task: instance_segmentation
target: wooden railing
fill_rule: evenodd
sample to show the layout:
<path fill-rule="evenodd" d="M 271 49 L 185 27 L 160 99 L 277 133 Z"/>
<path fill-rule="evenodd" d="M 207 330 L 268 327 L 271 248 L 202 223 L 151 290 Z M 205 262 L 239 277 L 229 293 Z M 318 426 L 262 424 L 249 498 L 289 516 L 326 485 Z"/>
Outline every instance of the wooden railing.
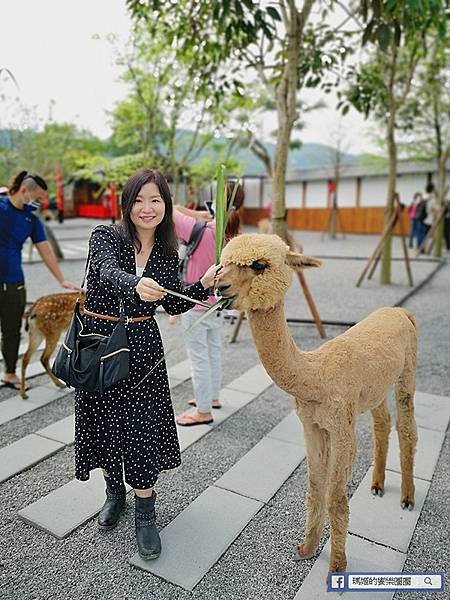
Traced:
<path fill-rule="evenodd" d="M 339 233 L 342 227 L 345 233 L 356 233 L 377 234 L 381 233 L 383 229 L 384 213 L 384 207 L 344 207 L 339 209 L 338 230 Z M 325 208 L 300 208 L 298 209 L 288 209 L 287 216 L 288 228 L 295 230 L 301 230 L 322 231 L 326 230 L 329 216 L 329 209 Z M 251 208 L 246 207 L 244 213 L 244 224 L 256 226 L 259 220 L 268 216 L 263 209 Z M 402 214 L 403 231 L 409 232 L 409 220 L 405 209 Z M 399 234 L 399 227 L 398 224 L 393 232 Z"/>

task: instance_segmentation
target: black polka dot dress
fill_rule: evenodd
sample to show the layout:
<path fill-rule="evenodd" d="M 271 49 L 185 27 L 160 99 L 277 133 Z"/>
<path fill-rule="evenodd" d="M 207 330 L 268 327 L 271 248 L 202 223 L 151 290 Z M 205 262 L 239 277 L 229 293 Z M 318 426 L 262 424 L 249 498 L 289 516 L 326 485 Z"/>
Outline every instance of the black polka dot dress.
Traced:
<path fill-rule="evenodd" d="M 164 352 L 158 327 L 155 318 L 126 325 L 130 354 L 130 377 L 105 390 L 104 394 L 75 391 L 75 460 L 76 478 L 83 481 L 89 479 L 90 470 L 101 467 L 107 471 L 113 485 L 119 486 L 124 479 L 134 489 L 146 489 L 154 485 L 161 471 L 177 467 L 180 463 L 180 452 L 165 362 L 161 363 L 151 376 L 136 388 L 132 389 L 162 356 Z M 192 303 L 168 295 L 160 302 L 142 302 L 133 290 L 140 278 L 136 273 L 134 250 L 131 243 L 122 239 L 114 227 L 100 225 L 93 231 L 90 240 L 90 265 L 87 280 L 86 308 L 93 312 L 113 316 L 119 316 L 119 298 L 123 298 L 125 311 L 128 316 L 154 315 L 157 304 L 162 304 L 168 314 L 179 314 L 192 308 Z M 178 256 L 165 257 L 161 244 L 156 240 L 152 253 L 144 271 L 144 276 L 152 278 L 165 288 L 180 291 L 180 284 L 177 274 Z M 84 324 L 88 332 L 110 334 L 116 323 L 84 315 Z M 207 299 L 208 293 L 198 282 L 183 289 L 184 294 L 199 300 Z"/>

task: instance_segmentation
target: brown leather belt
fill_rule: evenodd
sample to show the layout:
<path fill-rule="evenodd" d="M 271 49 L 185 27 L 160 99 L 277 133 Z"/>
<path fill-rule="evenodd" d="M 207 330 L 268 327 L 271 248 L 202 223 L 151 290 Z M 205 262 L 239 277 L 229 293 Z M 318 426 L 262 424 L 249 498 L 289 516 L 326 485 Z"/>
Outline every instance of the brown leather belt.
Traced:
<path fill-rule="evenodd" d="M 114 322 L 118 322 L 120 317 L 105 315 L 93 312 L 88 310 L 85 307 L 82 312 L 87 315 L 93 317 Z M 139 322 L 153 318 L 152 316 L 144 316 L 132 317 L 126 316 L 125 322 L 126 324 Z"/>

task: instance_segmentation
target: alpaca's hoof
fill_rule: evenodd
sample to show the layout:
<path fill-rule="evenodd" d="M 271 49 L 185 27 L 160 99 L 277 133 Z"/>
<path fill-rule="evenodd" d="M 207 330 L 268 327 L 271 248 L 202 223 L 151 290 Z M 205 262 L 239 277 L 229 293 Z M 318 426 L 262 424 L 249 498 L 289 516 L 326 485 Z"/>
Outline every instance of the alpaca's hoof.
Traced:
<path fill-rule="evenodd" d="M 296 551 L 296 555 L 294 559 L 296 561 L 304 560 L 309 559 L 315 556 L 316 552 L 316 548 L 312 549 L 308 548 L 305 543 L 297 546 Z"/>
<path fill-rule="evenodd" d="M 29 398 L 27 394 L 24 392 L 22 393 L 20 393 L 20 395 L 23 400 L 27 400 Z"/>
<path fill-rule="evenodd" d="M 372 495 L 381 497 L 384 495 L 384 491 L 379 485 L 375 484 L 376 485 L 372 485 L 371 490 Z"/>
<path fill-rule="evenodd" d="M 347 562 L 346 558 L 342 558 L 344 559 L 335 559 L 330 561 L 329 570 L 330 574 L 331 573 L 345 572 L 347 567 Z"/>

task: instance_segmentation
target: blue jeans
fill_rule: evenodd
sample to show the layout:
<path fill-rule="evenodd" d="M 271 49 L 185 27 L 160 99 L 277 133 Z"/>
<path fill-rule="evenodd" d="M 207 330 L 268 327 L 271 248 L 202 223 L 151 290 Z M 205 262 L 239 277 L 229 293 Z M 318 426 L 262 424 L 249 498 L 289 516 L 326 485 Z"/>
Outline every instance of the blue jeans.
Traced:
<path fill-rule="evenodd" d="M 213 313 L 197 325 L 188 336 L 186 342 L 187 349 L 191 364 L 193 384 L 198 411 L 205 413 L 211 412 L 212 400 L 219 400 L 219 394 L 221 386 L 221 331 L 222 317 L 220 313 Z M 191 310 L 182 315 L 182 322 L 185 332 L 192 323 L 202 315 L 204 311 Z"/>
<path fill-rule="evenodd" d="M 414 246 L 414 242 L 416 239 L 417 248 L 419 245 L 420 227 L 422 223 L 416 219 L 412 219 L 410 223 L 409 247 L 409 248 L 413 248 Z"/>
<path fill-rule="evenodd" d="M 430 228 L 430 225 L 426 225 L 424 222 L 418 221 L 419 225 L 419 229 L 417 241 L 418 243 L 418 247 L 421 245 L 425 238 Z"/>

